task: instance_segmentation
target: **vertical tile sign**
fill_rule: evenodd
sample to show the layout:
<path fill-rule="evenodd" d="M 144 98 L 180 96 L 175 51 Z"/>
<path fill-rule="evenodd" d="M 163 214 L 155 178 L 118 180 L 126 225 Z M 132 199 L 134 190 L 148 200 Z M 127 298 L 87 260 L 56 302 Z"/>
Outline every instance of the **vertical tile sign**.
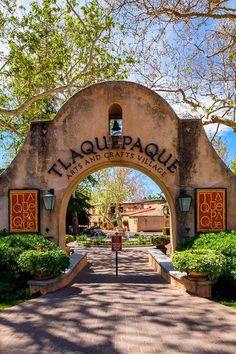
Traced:
<path fill-rule="evenodd" d="M 10 232 L 33 232 L 31 233 L 39 232 L 39 190 L 9 190 L 9 218 Z"/>
<path fill-rule="evenodd" d="M 197 220 L 197 232 L 218 231 L 224 231 L 226 228 L 226 189 L 196 189 L 196 198 Z"/>

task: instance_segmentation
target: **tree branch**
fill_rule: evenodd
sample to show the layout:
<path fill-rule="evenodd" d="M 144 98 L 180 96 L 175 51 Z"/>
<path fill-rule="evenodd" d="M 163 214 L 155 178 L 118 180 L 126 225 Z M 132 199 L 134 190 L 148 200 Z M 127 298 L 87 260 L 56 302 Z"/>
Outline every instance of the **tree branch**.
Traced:
<path fill-rule="evenodd" d="M 211 139 L 210 142 L 213 143 L 217 134 L 219 130 L 220 125 L 218 122 L 216 130 Z"/>
<path fill-rule="evenodd" d="M 65 85 L 50 89 L 35 95 L 29 98 L 22 103 L 18 108 L 10 110 L 0 108 L 0 115 L 9 116 L 16 116 L 20 114 L 26 110 L 29 106 L 37 101 L 46 97 L 49 96 L 53 95 L 57 93 L 62 93 L 70 88 L 78 78 L 79 77 L 74 77 L 69 83 Z"/>
<path fill-rule="evenodd" d="M 187 98 L 185 92 L 184 93 L 183 89 L 179 88 L 177 89 L 157 89 L 156 91 L 162 92 L 166 92 L 179 93 L 181 94 L 184 102 L 190 105 L 194 108 L 198 108 L 200 107 L 199 103 L 196 103 L 191 100 Z"/>
<path fill-rule="evenodd" d="M 216 124 L 221 124 L 229 127 L 233 129 L 234 132 L 236 132 L 236 122 L 228 119 L 224 119 L 220 117 L 216 116 L 211 116 L 210 120 L 204 121 L 203 120 L 203 125 Z"/>
<path fill-rule="evenodd" d="M 17 135 L 19 136 L 23 136 L 23 134 L 18 131 L 14 126 L 14 125 L 11 124 L 3 119 L 0 118 L 0 126 L 1 126 L 12 132 L 13 132 Z"/>
<path fill-rule="evenodd" d="M 218 14 L 211 11 L 203 12 L 196 12 L 198 11 L 188 12 L 182 13 L 174 9 L 162 7 L 159 9 L 147 9 L 147 14 L 149 15 L 159 17 L 157 16 L 164 15 L 172 16 L 176 19 L 183 19 L 190 18 L 188 19 L 195 18 L 202 18 L 223 19 L 231 19 L 235 20 L 236 18 L 236 14 L 234 9 L 230 9 L 233 11 L 230 13 L 226 13 Z"/>

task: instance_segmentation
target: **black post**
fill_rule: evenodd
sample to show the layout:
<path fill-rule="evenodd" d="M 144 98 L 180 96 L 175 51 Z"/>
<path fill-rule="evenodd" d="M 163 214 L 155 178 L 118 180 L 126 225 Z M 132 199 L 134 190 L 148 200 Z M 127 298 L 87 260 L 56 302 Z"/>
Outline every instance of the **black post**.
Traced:
<path fill-rule="evenodd" d="M 118 251 L 116 251 L 116 276 L 118 276 Z"/>

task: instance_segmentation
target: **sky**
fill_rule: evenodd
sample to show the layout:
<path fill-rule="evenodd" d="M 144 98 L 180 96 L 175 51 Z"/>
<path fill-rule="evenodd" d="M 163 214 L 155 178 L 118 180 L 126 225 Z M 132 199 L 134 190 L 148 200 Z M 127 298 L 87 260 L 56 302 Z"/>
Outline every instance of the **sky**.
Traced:
<path fill-rule="evenodd" d="M 233 159 L 236 159 L 236 132 L 233 132 L 232 129 L 230 130 L 226 130 L 223 135 L 225 139 L 228 144 L 229 148 L 229 152 L 228 159 L 230 163 Z"/>

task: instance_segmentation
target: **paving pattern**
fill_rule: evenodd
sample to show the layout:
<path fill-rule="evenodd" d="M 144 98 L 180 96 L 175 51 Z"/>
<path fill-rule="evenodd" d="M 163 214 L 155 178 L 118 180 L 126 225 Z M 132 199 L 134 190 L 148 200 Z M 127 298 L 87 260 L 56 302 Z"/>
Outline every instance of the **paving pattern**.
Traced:
<path fill-rule="evenodd" d="M 147 250 L 143 249 L 124 250 L 119 256 L 120 269 L 118 278 L 115 277 L 115 254 L 108 250 L 98 248 L 89 251 L 90 266 L 79 275 L 71 286 L 57 292 L 27 302 L 0 313 L 0 353 L 36 353 L 127 354 L 189 353 L 204 354 L 236 354 L 236 311 L 232 310 L 208 300 L 191 296 L 167 284 L 149 268 L 148 263 Z"/>

